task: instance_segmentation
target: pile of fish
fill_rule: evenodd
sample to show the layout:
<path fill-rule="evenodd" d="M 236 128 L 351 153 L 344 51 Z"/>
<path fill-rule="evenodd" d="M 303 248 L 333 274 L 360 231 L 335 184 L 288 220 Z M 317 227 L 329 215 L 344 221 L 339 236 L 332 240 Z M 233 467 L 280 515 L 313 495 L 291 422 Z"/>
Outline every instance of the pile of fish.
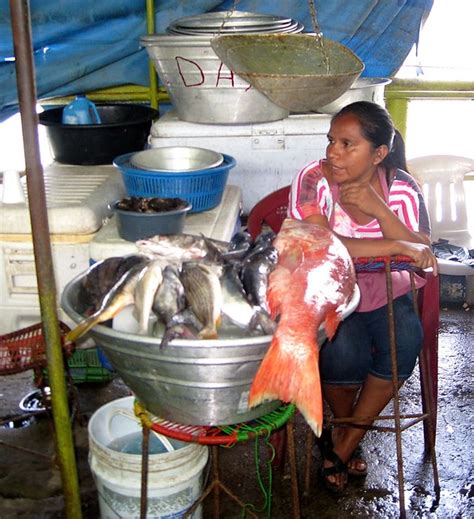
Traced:
<path fill-rule="evenodd" d="M 165 332 L 155 332 L 155 336 L 162 336 L 161 347 L 176 337 L 209 339 L 217 337 L 220 324 L 223 319 L 249 331 L 258 329 L 260 333 L 274 336 L 251 385 L 249 397 L 249 408 L 268 400 L 278 400 L 295 403 L 316 435 L 321 435 L 323 408 L 319 367 L 318 329 L 324 324 L 327 337 L 332 338 L 355 293 L 356 285 L 355 271 L 349 252 L 339 239 L 328 228 L 286 218 L 277 236 L 272 232 L 263 232 L 254 242 L 246 232 L 237 233 L 229 243 L 191 235 L 158 236 L 137 242 L 139 254 L 122 258 L 111 258 L 93 266 L 83 280 L 81 298 L 90 307 L 90 315 L 68 334 L 67 340 L 75 341 L 95 325 L 110 319 L 125 307 L 133 304 L 140 334 L 148 333 L 151 313 L 155 315 Z"/>
<path fill-rule="evenodd" d="M 268 277 L 276 264 L 278 255 L 272 244 L 275 234 L 269 231 L 260 234 L 254 241 L 246 231 L 240 231 L 229 243 L 187 234 L 161 235 L 136 242 L 138 253 L 130 256 L 109 258 L 93 265 L 82 278 L 80 297 L 87 317 L 67 334 L 66 340 L 74 342 L 96 325 L 110 320 L 129 305 L 134 305 L 134 316 L 138 324 L 138 333 L 144 335 L 150 334 L 162 338 L 160 347 L 165 347 L 173 338 L 218 339 L 218 330 L 224 321 L 249 331 L 269 335 L 275 331 L 276 326 L 273 320 L 269 317 L 266 296 Z"/>

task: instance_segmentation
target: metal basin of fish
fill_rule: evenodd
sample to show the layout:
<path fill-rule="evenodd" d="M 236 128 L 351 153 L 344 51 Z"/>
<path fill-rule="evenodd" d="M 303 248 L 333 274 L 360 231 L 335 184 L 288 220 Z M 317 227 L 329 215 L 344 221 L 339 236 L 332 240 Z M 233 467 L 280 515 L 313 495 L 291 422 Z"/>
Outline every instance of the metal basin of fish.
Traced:
<path fill-rule="evenodd" d="M 247 81 L 259 91 L 266 95 L 273 103 L 292 112 L 305 112 L 318 111 L 325 105 L 332 102 L 348 90 L 364 69 L 364 64 L 349 48 L 333 40 L 309 34 L 235 34 L 217 36 L 210 42 L 215 53 L 230 70 Z"/>
<path fill-rule="evenodd" d="M 250 386 L 271 341 L 271 335 L 250 336 L 243 330 L 236 328 L 219 329 L 221 339 L 203 340 L 174 340 L 164 350 L 160 350 L 161 338 L 142 336 L 115 330 L 103 325 L 96 325 L 90 332 L 91 336 L 102 349 L 115 370 L 149 412 L 180 424 L 199 425 L 223 425 L 244 422 L 260 417 L 277 408 L 281 402 L 268 402 L 252 409 L 248 409 L 248 397 Z M 61 306 L 70 318 L 77 323 L 83 320 L 78 295 L 83 273 L 67 284 L 62 294 Z M 357 289 L 343 317 L 350 315 L 358 305 L 360 295 Z M 322 344 L 326 338 L 324 330 L 320 328 L 317 343 Z"/>

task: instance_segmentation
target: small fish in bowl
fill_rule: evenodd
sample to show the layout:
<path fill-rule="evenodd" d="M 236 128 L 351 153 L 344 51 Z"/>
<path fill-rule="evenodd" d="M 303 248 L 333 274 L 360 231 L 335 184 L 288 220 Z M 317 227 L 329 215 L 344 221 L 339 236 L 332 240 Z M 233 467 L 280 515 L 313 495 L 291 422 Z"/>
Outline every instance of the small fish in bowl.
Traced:
<path fill-rule="evenodd" d="M 192 206 L 188 201 L 180 198 L 136 197 L 126 197 L 114 203 L 112 208 L 117 216 L 117 227 L 119 235 L 124 239 L 130 241 L 135 241 L 148 238 L 158 234 L 180 234 L 184 227 L 186 214 L 191 210 Z"/>

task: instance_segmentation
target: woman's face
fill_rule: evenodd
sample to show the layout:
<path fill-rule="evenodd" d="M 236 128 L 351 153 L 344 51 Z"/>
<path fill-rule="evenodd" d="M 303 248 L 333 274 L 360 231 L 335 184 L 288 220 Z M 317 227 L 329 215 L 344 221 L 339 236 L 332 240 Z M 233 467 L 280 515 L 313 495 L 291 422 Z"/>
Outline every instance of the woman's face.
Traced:
<path fill-rule="evenodd" d="M 332 121 L 328 136 L 329 142 L 326 149 L 326 156 L 333 182 L 342 183 L 354 181 L 370 181 L 376 170 L 378 164 L 381 162 L 388 152 L 387 147 L 383 145 L 376 148 L 364 137 L 359 120 L 352 114 L 348 113 L 338 117 Z"/>

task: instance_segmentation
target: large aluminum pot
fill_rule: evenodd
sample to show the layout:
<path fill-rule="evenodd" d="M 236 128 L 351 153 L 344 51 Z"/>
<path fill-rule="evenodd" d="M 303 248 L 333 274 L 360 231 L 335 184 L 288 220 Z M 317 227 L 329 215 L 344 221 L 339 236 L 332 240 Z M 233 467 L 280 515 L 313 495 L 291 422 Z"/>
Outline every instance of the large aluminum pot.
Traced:
<path fill-rule="evenodd" d="M 334 114 L 347 105 L 357 101 L 370 101 L 384 106 L 384 98 L 385 86 L 391 82 L 391 79 L 385 78 L 367 78 L 358 78 L 350 88 L 334 101 L 320 108 L 318 112 L 329 114 Z"/>
<path fill-rule="evenodd" d="M 277 401 L 266 403 L 250 410 L 247 405 L 250 386 L 271 341 L 271 336 L 245 336 L 243 331 L 235 329 L 231 332 L 224 332 L 228 338 L 216 340 L 174 340 L 164 350 L 160 350 L 160 339 L 118 331 L 103 325 L 97 325 L 90 332 L 93 339 L 102 348 L 113 367 L 145 407 L 153 414 L 178 423 L 193 425 L 222 425 L 244 422 L 260 417 L 277 408 L 282 403 Z M 77 323 L 83 319 L 78 295 L 83 273 L 67 284 L 62 294 L 61 304 L 66 313 Z M 353 312 L 359 301 L 358 289 L 343 317 Z M 318 335 L 318 341 L 321 345 L 326 337 L 322 327 Z"/>
<path fill-rule="evenodd" d="M 166 88 L 179 118 L 184 121 L 197 123 L 220 124 L 242 124 L 275 121 L 285 118 L 290 114 L 287 110 L 276 105 L 265 96 L 227 68 L 216 55 L 211 46 L 212 35 L 196 36 L 173 35 L 153 35 L 143 36 L 140 41 L 146 48 L 161 81 Z"/>

